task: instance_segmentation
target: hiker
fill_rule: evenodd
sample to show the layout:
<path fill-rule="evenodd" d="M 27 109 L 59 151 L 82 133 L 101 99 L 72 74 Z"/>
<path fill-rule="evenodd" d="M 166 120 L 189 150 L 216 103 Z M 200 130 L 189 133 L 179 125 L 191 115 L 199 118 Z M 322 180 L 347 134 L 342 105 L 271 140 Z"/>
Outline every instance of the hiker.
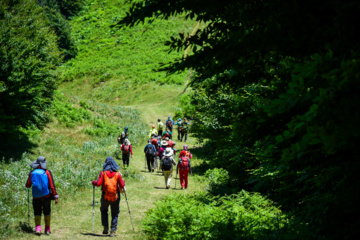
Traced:
<path fill-rule="evenodd" d="M 181 143 L 183 140 L 184 135 L 185 137 L 185 142 L 187 141 L 188 127 L 188 126 L 190 123 L 189 124 L 186 118 L 185 117 L 183 124 L 182 124 L 181 139 Z"/>
<path fill-rule="evenodd" d="M 160 118 L 159 117 L 157 126 L 158 130 L 157 128 L 158 132 L 158 134 L 161 138 L 163 134 L 163 123 L 162 123 Z"/>
<path fill-rule="evenodd" d="M 152 129 L 150 131 L 149 135 L 149 139 L 152 139 L 153 135 L 157 135 L 158 133 L 156 129 L 155 130 L 155 125 L 152 125 Z"/>
<path fill-rule="evenodd" d="M 130 141 L 127 139 L 125 139 L 124 141 L 124 145 L 123 143 L 121 147 L 123 163 L 124 168 L 127 164 L 127 167 L 129 167 L 130 153 L 131 155 L 131 159 L 133 156 L 132 147 Z"/>
<path fill-rule="evenodd" d="M 173 132 L 173 128 L 174 122 L 171 118 L 171 116 L 168 116 L 168 120 L 166 122 L 166 127 L 171 131 L 169 132 Z"/>
<path fill-rule="evenodd" d="M 167 146 L 170 147 L 173 151 L 174 155 L 176 155 L 176 151 L 175 147 L 176 143 L 168 138 L 167 136 L 165 139 L 167 143 Z"/>
<path fill-rule="evenodd" d="M 145 146 L 144 151 L 147 160 L 147 164 L 149 172 L 154 172 L 154 158 L 156 154 L 156 150 L 155 146 L 151 143 L 151 140 L 148 140 L 148 144 Z"/>
<path fill-rule="evenodd" d="M 119 144 L 123 144 L 125 139 L 129 138 L 128 137 L 128 127 L 125 127 L 123 132 L 118 136 L 118 142 Z"/>
<path fill-rule="evenodd" d="M 182 189 L 187 189 L 188 185 L 188 174 L 189 172 L 192 173 L 190 160 L 189 156 L 189 152 L 186 154 L 187 155 L 180 158 L 179 159 L 179 163 L 178 161 L 176 173 L 179 173 L 181 188 Z"/>
<path fill-rule="evenodd" d="M 173 157 L 173 154 L 171 148 L 167 147 L 169 148 L 166 148 L 164 156 L 162 160 L 162 169 L 164 174 L 166 189 L 169 189 L 170 187 L 171 180 L 173 169 L 173 164 L 175 167 L 176 163 Z"/>
<path fill-rule="evenodd" d="M 170 129 L 167 129 L 165 133 L 162 138 L 165 139 L 166 137 L 170 139 L 172 139 L 172 131 L 171 133 Z"/>
<path fill-rule="evenodd" d="M 189 150 L 188 152 L 188 147 L 186 144 L 183 146 L 183 150 L 180 152 L 179 157 L 180 158 L 185 156 L 188 155 L 191 160 L 192 158 L 192 154 L 191 154 Z"/>
<path fill-rule="evenodd" d="M 164 155 L 164 148 L 166 148 L 167 144 L 167 142 L 166 141 L 162 141 L 160 146 L 159 149 L 156 154 L 157 158 L 157 160 L 161 160 L 158 162 L 160 162 L 159 165 L 159 170 L 162 165 L 162 159 Z M 155 164 L 158 166 L 157 164 L 159 163 L 157 163 Z"/>
<path fill-rule="evenodd" d="M 108 209 L 110 205 L 111 211 L 111 232 L 110 236 L 115 236 L 116 234 L 118 220 L 118 216 L 120 212 L 120 194 L 125 190 L 126 192 L 125 182 L 122 178 L 122 174 L 118 171 L 119 166 L 111 156 L 108 156 L 105 161 L 103 166 L 103 170 L 101 171 L 97 180 L 92 181 L 92 185 L 97 187 L 102 186 L 101 204 L 100 208 L 102 225 L 104 227 L 103 234 L 108 234 L 109 230 L 108 215 Z"/>
<path fill-rule="evenodd" d="M 183 125 L 181 121 L 181 118 L 179 118 L 175 124 L 176 125 L 178 126 L 178 140 L 180 141 L 181 140 L 182 126 Z"/>
<path fill-rule="evenodd" d="M 44 214 L 45 224 L 45 234 L 50 236 L 51 232 L 50 228 L 51 216 L 51 200 L 55 200 L 55 204 L 57 204 L 59 200 L 59 197 L 56 191 L 55 183 L 54 182 L 51 171 L 47 169 L 47 162 L 45 157 L 39 156 L 36 161 L 33 162 L 29 165 L 34 169 L 30 173 L 26 184 L 26 188 L 30 188 L 32 185 L 33 205 L 35 220 L 35 235 L 41 235 L 41 217 L 42 213 Z"/>

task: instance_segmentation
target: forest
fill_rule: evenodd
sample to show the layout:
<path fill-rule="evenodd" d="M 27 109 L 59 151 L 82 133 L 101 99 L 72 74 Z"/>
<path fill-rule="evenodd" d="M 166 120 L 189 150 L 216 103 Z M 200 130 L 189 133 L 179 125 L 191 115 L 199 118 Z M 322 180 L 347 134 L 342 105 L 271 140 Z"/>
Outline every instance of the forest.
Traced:
<path fill-rule="evenodd" d="M 150 110 L 162 116 L 173 115 L 175 119 L 185 117 L 191 120 L 192 151 L 198 155 L 192 181 L 200 186 L 207 186 L 192 193 L 164 193 L 135 221 L 140 230 L 136 235 L 127 235 L 126 239 L 282 239 L 353 239 L 358 233 L 360 195 L 357 191 L 360 181 L 358 172 L 360 154 L 357 145 L 360 129 L 359 89 L 360 41 L 355 23 L 360 21 L 360 1 L 276 1 L 154 0 L 132 1 L 78 0 L 74 1 L 46 0 L 2 0 L 0 4 L 0 184 L 0 220 L 9 223 L 0 228 L 0 236 L 9 237 L 18 236 L 26 238 L 25 233 L 16 233 L 15 227 L 26 233 L 26 225 L 16 211 L 26 215 L 27 210 L 24 185 L 29 163 L 36 155 L 47 154 L 56 161 L 52 166 L 59 174 L 59 187 L 69 201 L 74 194 L 80 197 L 91 189 L 90 182 L 100 169 L 103 156 L 120 154 L 115 139 L 125 124 L 132 129 L 133 144 L 141 151 L 149 123 L 143 118 L 156 117 Z M 129 185 L 140 186 L 145 174 L 135 168 L 124 170 L 123 175 L 129 178 Z M 63 167 L 60 161 L 65 161 L 70 164 Z"/>

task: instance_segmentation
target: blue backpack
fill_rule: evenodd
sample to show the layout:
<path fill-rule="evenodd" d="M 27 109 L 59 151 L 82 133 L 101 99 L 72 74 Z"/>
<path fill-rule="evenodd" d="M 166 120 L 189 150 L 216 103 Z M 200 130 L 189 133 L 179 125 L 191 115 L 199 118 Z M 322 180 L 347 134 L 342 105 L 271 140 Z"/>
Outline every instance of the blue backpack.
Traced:
<path fill-rule="evenodd" d="M 32 172 L 31 176 L 32 188 L 32 193 L 34 198 L 38 198 L 43 197 L 50 194 L 49 187 L 49 182 L 48 177 L 44 169 L 36 169 Z"/>

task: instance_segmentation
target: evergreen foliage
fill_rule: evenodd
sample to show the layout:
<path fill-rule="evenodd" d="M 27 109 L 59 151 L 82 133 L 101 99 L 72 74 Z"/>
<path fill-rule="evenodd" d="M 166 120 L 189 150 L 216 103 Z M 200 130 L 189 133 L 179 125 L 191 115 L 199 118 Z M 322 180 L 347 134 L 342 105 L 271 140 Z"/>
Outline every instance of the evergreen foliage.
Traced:
<path fill-rule="evenodd" d="M 56 37 L 47 25 L 45 14 L 42 8 L 36 5 L 35 1 L 16 1 L 8 0 L 0 2 L 0 138 L 9 140 L 9 136 L 15 136 L 20 135 L 19 131 L 19 127 L 26 128 L 35 127 L 41 128 L 49 117 L 47 110 L 51 105 L 54 91 L 55 90 L 57 77 L 55 69 L 61 62 L 60 52 L 56 44 Z M 6 144 L 10 141 L 2 142 L 1 148 L 5 149 L 10 146 Z"/>
<path fill-rule="evenodd" d="M 196 106 L 196 110 L 189 109 L 186 115 L 190 115 L 196 120 L 192 130 L 199 137 L 207 137 L 216 142 L 213 154 L 215 158 L 209 165 L 225 168 L 229 171 L 233 186 L 263 193 L 282 205 L 282 209 L 292 214 L 296 222 L 308 224 L 316 239 L 350 239 L 358 233 L 360 195 L 356 189 L 360 184 L 360 178 L 358 173 L 360 152 L 358 146 L 360 113 L 358 92 L 359 88 L 359 36 L 354 22 L 359 22 L 360 3 L 356 1 L 280 1 L 189 1 L 148 0 L 144 1 L 135 1 L 126 16 L 118 24 L 131 26 L 155 17 L 168 19 L 177 14 L 187 13 L 187 17 L 207 24 L 193 36 L 181 34 L 167 43 L 173 52 L 192 47 L 192 54 L 172 61 L 160 67 L 170 73 L 193 68 L 196 76 L 190 81 L 193 87 L 192 104 Z"/>

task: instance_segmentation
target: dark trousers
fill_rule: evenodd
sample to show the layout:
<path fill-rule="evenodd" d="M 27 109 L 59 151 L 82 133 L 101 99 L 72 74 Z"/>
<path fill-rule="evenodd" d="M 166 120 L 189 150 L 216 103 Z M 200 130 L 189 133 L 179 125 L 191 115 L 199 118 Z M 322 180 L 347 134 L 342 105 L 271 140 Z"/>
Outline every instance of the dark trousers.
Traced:
<path fill-rule="evenodd" d="M 182 142 L 185 135 L 185 143 L 187 139 L 187 131 L 186 133 L 182 132 L 181 135 L 181 140 Z"/>
<path fill-rule="evenodd" d="M 146 156 L 147 162 L 147 164 L 149 172 L 151 172 L 151 169 L 154 168 L 154 156 Z"/>
<path fill-rule="evenodd" d="M 33 198 L 33 203 L 34 215 L 37 216 L 41 216 L 43 212 L 44 216 L 48 216 L 51 215 L 51 199 L 49 198 L 43 198 L 37 199 Z"/>
<path fill-rule="evenodd" d="M 163 134 L 163 130 L 158 130 L 158 136 L 161 136 L 162 138 Z"/>
<path fill-rule="evenodd" d="M 178 140 L 180 141 L 181 136 L 182 132 L 179 128 L 178 130 Z"/>
<path fill-rule="evenodd" d="M 110 205 L 111 211 L 111 229 L 112 231 L 116 231 L 117 230 L 118 216 L 120 212 L 120 205 L 119 207 L 120 201 L 120 194 L 118 194 L 118 199 L 115 201 L 111 202 L 104 199 L 104 192 L 102 193 L 100 210 L 101 212 L 101 218 L 102 224 L 104 227 L 108 229 L 109 225 L 108 218 L 108 209 Z"/>
<path fill-rule="evenodd" d="M 123 162 L 124 167 L 125 165 L 129 166 L 129 164 L 130 154 L 123 154 L 122 156 Z"/>

